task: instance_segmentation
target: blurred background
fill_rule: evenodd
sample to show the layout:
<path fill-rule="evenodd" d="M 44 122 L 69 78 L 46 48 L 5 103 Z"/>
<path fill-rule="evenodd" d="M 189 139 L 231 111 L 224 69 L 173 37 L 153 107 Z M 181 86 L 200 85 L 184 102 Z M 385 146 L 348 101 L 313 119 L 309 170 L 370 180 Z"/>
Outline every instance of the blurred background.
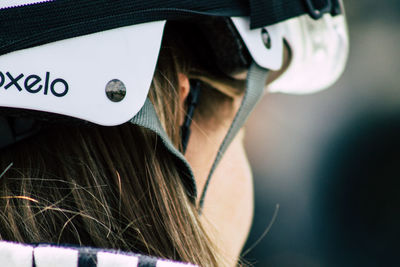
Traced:
<path fill-rule="evenodd" d="M 365 0 L 360 1 L 345 1 L 348 19 L 351 43 L 350 57 L 347 68 L 342 78 L 329 90 L 307 96 L 295 96 L 279 94 L 271 94 L 264 98 L 248 122 L 246 141 L 255 179 L 255 216 L 252 230 L 246 247 L 250 248 L 259 238 L 270 223 L 277 204 L 281 207 L 269 233 L 243 258 L 257 266 L 400 266 L 400 258 L 397 254 L 400 249 L 400 39 L 400 0 Z"/>

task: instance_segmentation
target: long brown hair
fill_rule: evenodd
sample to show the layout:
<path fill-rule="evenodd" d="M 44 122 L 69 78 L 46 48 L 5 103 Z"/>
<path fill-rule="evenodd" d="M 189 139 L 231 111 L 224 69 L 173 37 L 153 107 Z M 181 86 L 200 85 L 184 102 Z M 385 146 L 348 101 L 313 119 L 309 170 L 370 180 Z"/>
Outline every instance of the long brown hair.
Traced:
<path fill-rule="evenodd" d="M 128 123 L 117 127 L 62 125 L 50 125 L 39 134 L 2 151 L 0 155 L 0 171 L 13 163 L 12 168 L 6 172 L 0 181 L 0 239 L 31 243 L 42 242 L 60 244 L 74 244 L 132 251 L 165 258 L 189 262 L 203 266 L 224 266 L 226 262 L 201 225 L 196 205 L 188 198 L 175 162 L 155 134 L 145 129 Z M 191 66 L 187 56 L 169 33 L 169 38 L 165 38 L 149 96 L 155 106 L 163 126 L 175 145 L 180 148 L 179 123 L 182 112 L 179 102 L 178 73 L 189 74 Z M 224 98 L 221 94 L 213 93 L 212 97 Z"/>

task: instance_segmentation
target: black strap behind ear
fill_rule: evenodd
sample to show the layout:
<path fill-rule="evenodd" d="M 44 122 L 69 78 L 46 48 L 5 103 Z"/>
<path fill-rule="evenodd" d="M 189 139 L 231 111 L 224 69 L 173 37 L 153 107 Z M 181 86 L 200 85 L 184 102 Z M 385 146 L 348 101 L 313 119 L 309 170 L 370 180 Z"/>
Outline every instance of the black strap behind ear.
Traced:
<path fill-rule="evenodd" d="M 190 127 L 191 126 L 194 113 L 194 111 L 198 103 L 200 94 L 201 92 L 201 81 L 197 80 L 191 80 L 190 83 L 190 91 L 188 96 L 186 100 L 187 109 L 184 122 L 182 126 L 181 127 L 181 137 L 182 153 L 185 154 L 189 140 L 191 132 Z"/>

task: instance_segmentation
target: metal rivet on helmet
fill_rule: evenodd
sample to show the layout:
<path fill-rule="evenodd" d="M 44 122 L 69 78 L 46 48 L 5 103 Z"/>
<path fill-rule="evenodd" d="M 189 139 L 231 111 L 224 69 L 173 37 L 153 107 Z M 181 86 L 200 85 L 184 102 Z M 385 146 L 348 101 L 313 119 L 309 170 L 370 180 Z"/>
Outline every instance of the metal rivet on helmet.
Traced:
<path fill-rule="evenodd" d="M 125 98 L 126 94 L 126 88 L 123 82 L 117 79 L 112 79 L 114 80 L 109 81 L 106 86 L 106 94 L 109 100 L 110 100 L 113 102 L 120 102 Z"/>

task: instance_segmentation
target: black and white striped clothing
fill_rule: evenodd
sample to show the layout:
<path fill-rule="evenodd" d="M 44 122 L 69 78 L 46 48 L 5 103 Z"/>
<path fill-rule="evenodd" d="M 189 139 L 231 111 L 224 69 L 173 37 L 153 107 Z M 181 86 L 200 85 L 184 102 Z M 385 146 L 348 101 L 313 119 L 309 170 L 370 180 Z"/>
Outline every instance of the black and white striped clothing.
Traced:
<path fill-rule="evenodd" d="M 0 266 L 9 267 L 196 267 L 193 265 L 169 261 L 141 255 L 121 252 L 117 251 L 78 247 L 71 247 L 50 245 L 46 244 L 32 245 L 12 243 L 13 242 L 0 241 Z"/>

